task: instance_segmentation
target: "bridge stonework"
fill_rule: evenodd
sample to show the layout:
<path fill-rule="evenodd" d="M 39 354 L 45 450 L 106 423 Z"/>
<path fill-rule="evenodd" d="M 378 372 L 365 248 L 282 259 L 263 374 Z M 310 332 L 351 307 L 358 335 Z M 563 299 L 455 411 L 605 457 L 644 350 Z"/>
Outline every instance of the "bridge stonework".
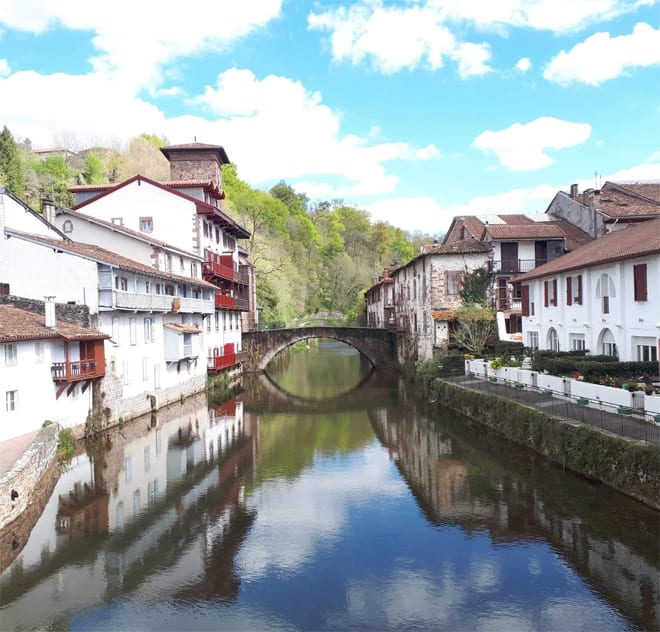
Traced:
<path fill-rule="evenodd" d="M 367 358 L 376 369 L 393 369 L 398 367 L 396 334 L 388 330 L 371 328 L 355 327 L 335 327 L 317 326 L 286 329 L 244 332 L 242 336 L 243 350 L 247 352 L 248 360 L 243 364 L 245 372 L 260 372 L 264 370 L 272 358 L 284 349 L 298 342 L 316 338 L 334 339 L 345 343 L 355 348 Z"/>

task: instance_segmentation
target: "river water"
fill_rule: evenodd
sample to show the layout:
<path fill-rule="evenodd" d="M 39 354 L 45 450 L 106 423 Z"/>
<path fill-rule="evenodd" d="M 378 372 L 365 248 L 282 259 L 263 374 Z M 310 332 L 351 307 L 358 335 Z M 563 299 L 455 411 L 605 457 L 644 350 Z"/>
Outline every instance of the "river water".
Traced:
<path fill-rule="evenodd" d="M 275 359 L 266 375 L 246 382 L 244 392 L 228 401 L 216 402 L 200 396 L 112 431 L 95 445 L 81 449 L 63 475 L 30 534 L 17 533 L 14 560 L 0 577 L 0 630 L 601 630 L 659 630 L 658 513 L 620 494 L 555 467 L 530 452 L 508 444 L 479 426 L 449 412 L 431 416 L 396 375 L 367 373 L 358 353 L 343 344 L 328 341 Z"/>

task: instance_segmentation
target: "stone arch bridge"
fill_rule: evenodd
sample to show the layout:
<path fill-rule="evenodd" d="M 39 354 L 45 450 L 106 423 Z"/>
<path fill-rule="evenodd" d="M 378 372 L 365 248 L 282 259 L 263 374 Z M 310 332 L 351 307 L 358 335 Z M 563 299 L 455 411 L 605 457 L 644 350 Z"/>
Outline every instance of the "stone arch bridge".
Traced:
<path fill-rule="evenodd" d="M 313 326 L 307 327 L 246 332 L 242 334 L 243 351 L 247 352 L 248 359 L 244 364 L 244 370 L 248 372 L 260 372 L 264 370 L 272 358 L 284 349 L 296 343 L 315 338 L 322 338 L 338 340 L 352 346 L 368 359 L 375 369 L 393 369 L 398 366 L 397 357 L 397 346 L 396 333 L 383 329 L 356 327 Z"/>

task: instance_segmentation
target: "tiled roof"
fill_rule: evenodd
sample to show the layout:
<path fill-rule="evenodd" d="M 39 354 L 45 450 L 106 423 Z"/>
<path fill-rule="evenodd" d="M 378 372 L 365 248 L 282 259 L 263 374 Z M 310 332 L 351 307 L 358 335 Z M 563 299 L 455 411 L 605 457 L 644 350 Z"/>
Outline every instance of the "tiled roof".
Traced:
<path fill-rule="evenodd" d="M 484 227 L 484 235 L 488 236 L 492 239 L 563 239 L 565 234 L 560 225 L 554 222 L 547 222 L 541 223 L 529 222 L 531 223 L 513 225 L 507 224 L 489 224 Z"/>
<path fill-rule="evenodd" d="M 632 191 L 613 183 L 608 182 L 603 187 L 600 192 L 594 194 L 594 198 L 601 212 L 612 218 L 652 217 L 656 216 L 660 216 L 660 203 L 648 197 L 642 196 Z"/>
<path fill-rule="evenodd" d="M 435 311 L 432 311 L 432 316 L 435 321 L 450 321 L 456 319 L 456 314 L 455 310 L 439 310 Z"/>
<path fill-rule="evenodd" d="M 20 309 L 11 305 L 0 304 L 0 342 L 16 342 L 20 341 L 63 338 L 69 340 L 101 340 L 111 338 L 107 334 L 70 323 L 57 320 L 55 328 L 49 328 L 45 326 L 45 316 Z"/>
<path fill-rule="evenodd" d="M 165 272 L 94 245 L 80 242 L 52 240 L 38 235 L 34 235 L 13 230 L 5 229 L 7 233 L 26 240 L 48 246 L 104 264 L 155 277 L 177 282 L 217 289 L 215 285 L 201 279 L 196 279 Z"/>
<path fill-rule="evenodd" d="M 630 192 L 636 195 L 641 196 L 654 201 L 660 203 L 660 182 L 657 181 L 653 182 L 606 182 L 603 188 L 607 188 L 610 186 L 615 186 Z"/>
<path fill-rule="evenodd" d="M 422 255 L 433 254 L 458 254 L 481 253 L 485 253 L 490 251 L 490 247 L 477 239 L 468 238 L 460 241 L 456 241 L 445 244 L 431 245 L 423 246 L 422 251 Z"/>
<path fill-rule="evenodd" d="M 541 277 L 627 259 L 636 258 L 651 255 L 660 254 L 660 218 L 631 226 L 610 233 L 552 261 L 515 278 L 516 281 L 525 281 Z"/>
<path fill-rule="evenodd" d="M 162 147 L 159 149 L 169 160 L 170 158 L 169 154 L 188 151 L 201 151 L 213 151 L 218 154 L 221 164 L 228 164 L 230 161 L 223 146 L 200 143 L 195 142 L 185 144 L 173 145 Z"/>

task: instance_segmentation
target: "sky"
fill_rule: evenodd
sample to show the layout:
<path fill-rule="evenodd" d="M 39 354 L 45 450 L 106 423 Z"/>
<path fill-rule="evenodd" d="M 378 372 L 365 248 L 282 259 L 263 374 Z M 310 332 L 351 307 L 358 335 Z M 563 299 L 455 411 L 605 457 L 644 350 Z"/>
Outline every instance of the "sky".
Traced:
<path fill-rule="evenodd" d="M 85 0 L 0 0 L 0 125 L 6 125 L 17 140 L 30 139 L 34 149 L 61 146 L 77 149 L 98 145 L 125 148 L 128 140 L 141 133 L 158 134 L 172 144 L 195 142 L 222 145 L 243 180 L 264 191 L 282 180 L 314 201 L 339 199 L 369 212 L 373 221 L 384 221 L 406 230 L 442 235 L 455 215 L 544 212 L 555 193 L 577 183 L 581 189 L 600 186 L 606 181 L 660 181 L 660 0 L 324 0 L 246 0 L 232 3 L 220 0 L 117 0 L 108 3 Z"/>

